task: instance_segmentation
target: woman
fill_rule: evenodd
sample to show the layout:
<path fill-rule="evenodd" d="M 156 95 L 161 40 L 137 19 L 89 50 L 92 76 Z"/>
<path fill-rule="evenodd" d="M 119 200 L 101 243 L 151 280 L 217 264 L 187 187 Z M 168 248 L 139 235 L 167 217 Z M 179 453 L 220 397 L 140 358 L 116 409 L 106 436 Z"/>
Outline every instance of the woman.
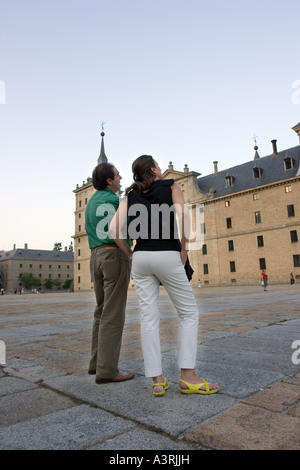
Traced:
<path fill-rule="evenodd" d="M 153 378 L 153 392 L 155 396 L 163 396 L 169 385 L 162 373 L 159 333 L 159 323 L 160 317 L 158 307 L 159 284 L 163 284 L 178 313 L 180 320 L 178 340 L 178 364 L 181 371 L 179 386 L 180 392 L 187 394 L 197 393 L 202 394 L 216 393 L 219 389 L 218 384 L 208 383 L 197 375 L 194 368 L 196 359 L 198 324 L 198 308 L 184 269 L 184 265 L 187 259 L 188 221 L 182 192 L 179 186 L 172 179 L 164 180 L 158 165 L 151 156 L 144 155 L 135 160 L 132 166 L 134 182 L 128 189 L 110 226 L 110 231 L 117 244 L 132 261 L 132 275 L 135 283 L 141 311 L 141 338 L 145 367 L 145 376 Z M 130 221 L 128 228 L 129 236 L 137 241 L 133 254 L 121 234 L 123 226 L 128 216 Z M 179 241 L 177 232 L 179 227 L 181 233 L 181 242 Z M 178 228 L 176 221 L 176 214 L 179 222 Z"/>

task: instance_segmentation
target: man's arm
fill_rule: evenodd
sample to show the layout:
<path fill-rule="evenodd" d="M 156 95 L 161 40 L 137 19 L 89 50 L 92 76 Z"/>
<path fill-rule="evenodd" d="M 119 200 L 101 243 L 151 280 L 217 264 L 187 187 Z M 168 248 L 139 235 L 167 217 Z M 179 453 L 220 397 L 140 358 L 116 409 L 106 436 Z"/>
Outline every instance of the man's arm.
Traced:
<path fill-rule="evenodd" d="M 122 229 L 127 223 L 127 196 L 121 202 L 118 209 L 113 218 L 110 224 L 109 230 L 111 235 L 115 242 L 124 253 L 131 259 L 132 257 L 132 252 L 125 240 L 122 233 Z"/>

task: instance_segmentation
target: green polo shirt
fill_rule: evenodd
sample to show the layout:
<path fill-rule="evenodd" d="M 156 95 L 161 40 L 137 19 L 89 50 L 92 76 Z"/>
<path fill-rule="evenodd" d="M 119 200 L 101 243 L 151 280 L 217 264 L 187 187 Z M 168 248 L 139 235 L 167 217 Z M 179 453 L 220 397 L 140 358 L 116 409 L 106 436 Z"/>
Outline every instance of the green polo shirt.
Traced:
<path fill-rule="evenodd" d="M 97 190 L 90 199 L 87 205 L 85 213 L 85 228 L 88 238 L 90 250 L 107 243 L 115 243 L 109 232 L 109 225 L 119 206 L 119 197 L 114 192 L 107 188 L 103 190 Z M 126 240 L 129 246 L 130 246 L 129 240 Z"/>

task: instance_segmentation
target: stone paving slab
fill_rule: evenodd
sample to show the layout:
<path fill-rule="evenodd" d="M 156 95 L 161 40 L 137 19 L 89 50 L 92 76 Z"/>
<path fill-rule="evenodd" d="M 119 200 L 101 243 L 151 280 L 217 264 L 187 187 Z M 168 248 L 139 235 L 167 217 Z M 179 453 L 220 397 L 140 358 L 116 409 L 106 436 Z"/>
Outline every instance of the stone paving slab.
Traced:
<path fill-rule="evenodd" d="M 160 433 L 152 432 L 136 427 L 136 428 L 125 433 L 121 434 L 114 438 L 107 440 L 104 442 L 91 447 L 90 450 L 98 450 L 105 451 L 109 450 L 128 451 L 128 449 L 138 451 L 152 450 L 159 451 L 176 451 L 185 452 L 190 451 L 201 450 L 204 448 L 196 443 L 196 445 L 175 441 L 166 436 L 165 436 Z"/>
<path fill-rule="evenodd" d="M 74 406 L 74 401 L 73 399 L 50 390 L 38 387 L 39 388 L 11 394 L 0 398 L 0 426 L 6 426 L 20 422 L 21 422 L 50 413 L 54 411 L 72 407 Z"/>
<path fill-rule="evenodd" d="M 74 450 L 85 449 L 107 440 L 136 427 L 133 423 L 91 406 L 83 404 L 78 406 L 46 415 L 20 423 L 0 428 L 0 449 L 13 450 Z"/>
<path fill-rule="evenodd" d="M 207 447 L 220 450 L 299 450 L 300 446 L 300 419 L 289 416 L 284 414 L 272 412 L 259 407 L 254 407 L 243 404 L 239 404 L 206 423 L 188 431 L 185 435 L 184 438 L 192 443 L 198 443 Z"/>
<path fill-rule="evenodd" d="M 167 393 L 167 399 L 158 399 L 152 395 L 151 380 L 141 377 L 116 385 L 111 383 L 99 385 L 95 385 L 95 378 L 84 373 L 80 373 L 46 381 L 46 385 L 65 394 L 90 403 L 120 416 L 132 419 L 137 422 L 168 433 L 169 435 L 177 437 L 189 428 L 217 414 L 234 405 L 234 398 L 223 395 L 219 393 L 211 396 L 188 396 L 180 394 L 177 383 L 172 383 Z"/>

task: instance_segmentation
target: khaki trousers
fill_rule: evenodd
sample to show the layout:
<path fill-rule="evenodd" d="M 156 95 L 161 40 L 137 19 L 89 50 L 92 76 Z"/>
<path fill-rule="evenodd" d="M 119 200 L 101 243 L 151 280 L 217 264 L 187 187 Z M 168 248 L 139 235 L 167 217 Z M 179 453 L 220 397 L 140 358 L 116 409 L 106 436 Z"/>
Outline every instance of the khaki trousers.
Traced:
<path fill-rule="evenodd" d="M 115 247 L 104 247 L 100 249 L 91 251 L 90 268 L 96 299 L 96 307 L 94 313 L 92 336 L 91 357 L 89 369 L 96 369 L 96 375 L 102 378 L 114 378 L 119 372 L 118 366 L 125 316 L 128 286 L 130 280 L 131 262 L 119 248 Z"/>

